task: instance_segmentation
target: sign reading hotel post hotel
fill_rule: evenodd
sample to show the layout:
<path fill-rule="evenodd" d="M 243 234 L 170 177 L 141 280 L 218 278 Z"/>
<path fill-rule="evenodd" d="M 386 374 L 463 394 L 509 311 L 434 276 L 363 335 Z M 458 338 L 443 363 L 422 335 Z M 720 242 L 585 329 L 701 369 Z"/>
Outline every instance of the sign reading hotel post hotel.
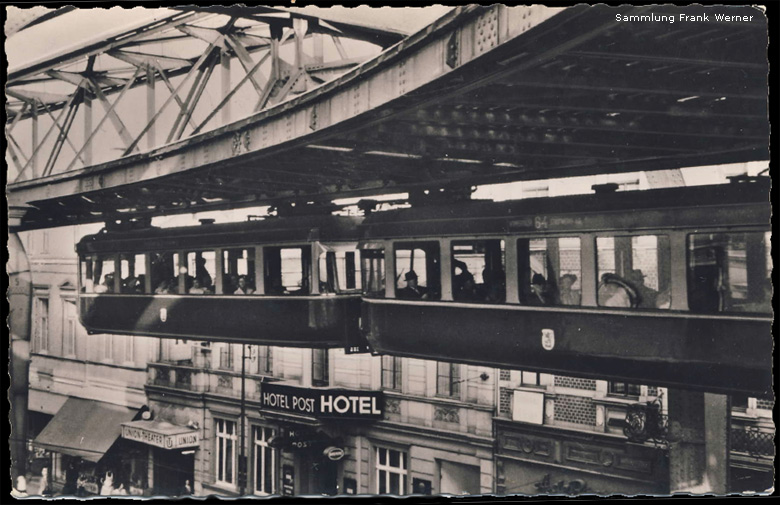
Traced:
<path fill-rule="evenodd" d="M 272 410 L 305 415 L 321 418 L 348 418 L 381 419 L 383 414 L 384 400 L 383 392 L 377 391 L 349 390 L 339 389 L 310 389 L 291 386 L 265 383 L 262 385 L 261 404 L 263 410 Z"/>
<path fill-rule="evenodd" d="M 164 434 L 134 426 L 122 425 L 122 438 L 128 439 L 154 446 L 166 449 L 177 449 L 195 447 L 199 447 L 199 436 L 197 431 L 193 431 L 175 434 Z"/>

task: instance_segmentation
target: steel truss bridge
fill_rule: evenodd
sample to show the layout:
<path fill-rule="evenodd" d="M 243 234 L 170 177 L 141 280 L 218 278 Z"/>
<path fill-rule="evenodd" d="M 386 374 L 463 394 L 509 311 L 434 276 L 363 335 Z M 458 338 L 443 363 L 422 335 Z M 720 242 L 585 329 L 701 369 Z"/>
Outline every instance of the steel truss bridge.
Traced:
<path fill-rule="evenodd" d="M 719 8 L 744 19 L 716 21 L 711 7 L 504 7 L 460 6 L 410 37 L 385 29 L 307 15 L 293 9 L 246 7 L 181 8 L 165 16 L 9 70 L 6 85 L 8 200 L 19 219 L 11 224 L 18 230 L 289 202 L 329 201 L 338 198 L 422 190 L 459 189 L 477 184 L 601 173 L 656 170 L 768 159 L 766 20 L 761 10 L 741 7 Z M 675 16 L 709 12 L 709 22 L 620 22 L 622 16 Z M 349 50 L 358 46 L 374 50 L 369 56 L 352 57 Z"/>

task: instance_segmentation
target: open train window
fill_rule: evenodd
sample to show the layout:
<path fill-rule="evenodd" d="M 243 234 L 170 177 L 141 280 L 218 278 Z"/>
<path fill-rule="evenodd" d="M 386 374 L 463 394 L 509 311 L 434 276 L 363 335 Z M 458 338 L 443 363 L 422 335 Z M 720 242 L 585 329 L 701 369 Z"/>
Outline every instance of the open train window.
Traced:
<path fill-rule="evenodd" d="M 116 292 L 115 287 L 115 255 L 98 255 L 95 260 L 93 267 L 92 277 L 93 289 L 93 293 L 112 293 Z"/>
<path fill-rule="evenodd" d="M 255 290 L 255 253 L 254 248 L 234 248 L 222 250 L 222 265 L 223 269 L 222 276 L 222 293 L 230 295 L 237 294 L 254 294 Z"/>
<path fill-rule="evenodd" d="M 132 293 L 139 294 L 147 292 L 146 287 L 146 258 L 145 254 L 120 254 L 121 283 L 121 293 Z"/>
<path fill-rule="evenodd" d="M 354 245 L 332 245 L 320 244 L 321 252 L 319 256 L 320 293 L 340 293 L 359 290 L 361 286 L 360 270 Z"/>
<path fill-rule="evenodd" d="M 522 304 L 535 306 L 552 305 L 564 305 L 579 306 L 581 302 L 580 278 L 581 274 L 580 251 L 580 239 L 576 237 L 552 237 L 540 239 L 518 238 L 518 284 L 520 288 L 520 300 Z"/>
<path fill-rule="evenodd" d="M 216 255 L 215 251 L 195 251 L 186 253 L 186 270 L 185 289 L 188 294 L 214 294 L 214 282 L 216 271 Z"/>
<path fill-rule="evenodd" d="M 486 240 L 452 241 L 452 285 L 453 299 L 457 301 L 471 301 L 500 303 L 506 300 L 506 279 L 504 259 L 504 241 L 499 239 L 490 239 Z"/>
<path fill-rule="evenodd" d="M 373 244 L 361 246 L 361 269 L 362 283 L 364 295 L 370 297 L 383 298 L 385 295 L 385 253 L 383 248 L 366 248 Z"/>
<path fill-rule="evenodd" d="M 596 241 L 597 251 L 597 273 L 599 280 L 597 296 L 599 305 L 605 307 L 667 309 L 671 307 L 670 282 L 671 275 L 670 256 L 670 245 L 668 236 L 661 235 L 598 237 Z"/>
<path fill-rule="evenodd" d="M 691 311 L 700 313 L 739 312 L 771 313 L 772 286 L 771 277 L 772 266 L 770 236 L 769 232 L 691 234 L 688 238 L 688 303 Z"/>
<path fill-rule="evenodd" d="M 440 285 L 440 255 L 438 242 L 401 242 L 394 245 L 395 264 L 396 298 L 433 300 L 440 299 L 441 294 Z"/>
<path fill-rule="evenodd" d="M 310 291 L 311 263 L 311 246 L 299 246 L 297 247 L 268 247 L 264 249 L 265 294 L 272 295 L 308 295 Z"/>
<path fill-rule="evenodd" d="M 155 294 L 173 294 L 178 293 L 178 267 L 179 257 L 178 253 L 168 252 L 152 253 L 150 258 L 151 266 L 150 272 L 151 278 L 151 285 Z"/>

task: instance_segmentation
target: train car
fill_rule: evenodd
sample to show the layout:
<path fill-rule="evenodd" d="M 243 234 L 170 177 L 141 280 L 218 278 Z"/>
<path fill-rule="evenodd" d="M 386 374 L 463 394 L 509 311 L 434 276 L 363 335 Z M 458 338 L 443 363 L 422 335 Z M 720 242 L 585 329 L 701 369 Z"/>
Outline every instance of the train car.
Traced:
<path fill-rule="evenodd" d="M 727 392 L 769 393 L 772 375 L 770 214 L 769 187 L 762 177 L 721 185 L 624 192 L 600 191 L 595 194 L 498 202 L 474 201 L 373 213 L 363 221 L 360 244 L 364 290 L 362 325 L 372 349 L 381 353 L 509 368 Z"/>
<path fill-rule="evenodd" d="M 324 215 L 289 217 L 272 217 L 248 222 L 219 224 L 207 221 L 198 226 L 162 229 L 153 227 L 128 231 L 112 230 L 85 237 L 76 245 L 80 261 L 79 313 L 82 323 L 90 333 L 108 333 L 202 340 L 230 341 L 256 344 L 321 348 L 342 346 L 355 351 L 365 346 L 358 328 L 361 290 L 357 247 L 359 218 Z"/>

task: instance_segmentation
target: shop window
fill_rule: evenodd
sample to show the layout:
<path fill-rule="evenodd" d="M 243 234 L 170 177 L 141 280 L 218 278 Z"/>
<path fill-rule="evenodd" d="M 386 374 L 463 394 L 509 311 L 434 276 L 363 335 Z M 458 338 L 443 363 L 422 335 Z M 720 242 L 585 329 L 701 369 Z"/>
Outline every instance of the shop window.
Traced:
<path fill-rule="evenodd" d="M 749 397 L 746 395 L 737 394 L 733 394 L 731 397 L 731 406 L 734 411 L 742 412 L 746 412 L 748 408 L 749 404 Z"/>
<path fill-rule="evenodd" d="M 254 438 L 254 494 L 259 495 L 267 495 L 275 493 L 276 471 L 276 451 L 268 445 L 269 439 L 274 436 L 275 432 L 273 429 L 257 426 L 253 426 Z"/>
<path fill-rule="evenodd" d="M 664 309 L 669 309 L 671 304 L 670 291 L 670 248 L 668 236 L 659 235 L 636 236 L 597 237 L 598 282 L 598 305 L 606 307 Z"/>
<path fill-rule="evenodd" d="M 216 480 L 217 484 L 230 485 L 235 485 L 237 460 L 236 445 L 237 438 L 236 431 L 236 423 L 229 420 L 219 419 L 215 419 L 215 441 L 216 445 L 215 450 Z"/>
<path fill-rule="evenodd" d="M 255 355 L 257 362 L 257 366 L 256 373 L 262 375 L 273 375 L 273 348 L 269 346 L 264 346 L 253 346 Z"/>
<path fill-rule="evenodd" d="M 146 256 L 143 254 L 122 254 L 120 257 L 120 276 L 121 282 L 120 287 L 121 293 L 138 294 L 146 292 Z"/>
<path fill-rule="evenodd" d="M 691 311 L 702 313 L 733 312 L 750 312 L 771 314 L 772 310 L 771 303 L 773 291 L 771 277 L 772 270 L 770 232 L 752 232 L 748 233 L 691 234 L 688 239 L 688 303 Z"/>
<path fill-rule="evenodd" d="M 265 247 L 264 254 L 265 295 L 310 295 L 311 259 L 311 246 L 302 247 Z"/>
<path fill-rule="evenodd" d="M 558 238 L 532 239 L 519 239 L 517 244 L 518 250 L 518 284 L 520 288 L 520 300 L 522 304 L 534 306 L 554 305 L 559 306 L 579 306 L 581 302 L 580 279 L 581 275 L 580 242 L 579 237 L 562 237 Z"/>
<path fill-rule="evenodd" d="M 312 349 L 312 386 L 318 387 L 329 386 L 329 358 L 327 349 Z"/>
<path fill-rule="evenodd" d="M 256 288 L 255 283 L 255 253 L 254 248 L 238 248 L 234 249 L 227 249 L 222 251 L 223 256 L 222 260 L 223 264 L 222 281 L 222 293 L 232 295 L 253 294 Z"/>
<path fill-rule="evenodd" d="M 75 356 L 76 352 L 76 339 L 78 319 L 75 301 L 71 300 L 63 300 L 63 356 L 68 357 Z"/>
<path fill-rule="evenodd" d="M 48 352 L 49 348 L 49 299 L 44 297 L 36 297 L 34 305 L 35 320 L 33 337 L 34 343 L 34 347 L 37 352 Z"/>
<path fill-rule="evenodd" d="M 384 249 L 363 249 L 361 252 L 361 268 L 363 292 L 367 297 L 383 298 L 385 295 L 385 262 Z"/>
<path fill-rule="evenodd" d="M 341 293 L 353 291 L 361 289 L 361 282 L 359 266 L 356 260 L 356 255 L 354 250 L 341 250 L 333 248 L 333 250 L 327 250 L 329 246 L 321 245 L 327 249 L 320 254 L 319 259 L 320 293 Z"/>
<path fill-rule="evenodd" d="M 631 383 L 623 382 L 609 382 L 608 387 L 608 393 L 610 396 L 631 397 L 640 397 L 640 385 Z"/>
<path fill-rule="evenodd" d="M 469 302 L 474 301 L 500 303 L 505 301 L 506 293 L 506 281 L 504 259 L 504 241 L 497 239 L 488 240 L 456 241 L 452 243 L 452 291 L 454 300 Z"/>
<path fill-rule="evenodd" d="M 178 293 L 178 271 L 179 257 L 178 253 L 167 252 L 161 253 L 151 253 L 151 286 L 155 294 L 174 294 Z"/>
<path fill-rule="evenodd" d="M 436 392 L 437 396 L 440 396 L 456 398 L 460 398 L 460 386 L 461 382 L 460 375 L 460 364 L 445 362 L 437 362 L 437 383 Z"/>
<path fill-rule="evenodd" d="M 440 287 L 439 246 L 438 242 L 414 242 L 410 243 L 395 243 L 395 263 L 396 297 L 403 299 L 412 299 L 435 300 L 440 299 L 441 293 Z"/>
<path fill-rule="evenodd" d="M 376 466 L 377 494 L 383 494 L 402 495 L 406 494 L 407 480 L 407 456 L 406 452 L 392 449 L 376 447 Z"/>
<path fill-rule="evenodd" d="M 400 357 L 398 357 L 385 355 L 381 357 L 382 363 L 382 388 L 400 391 L 402 388 L 401 379 L 402 381 L 402 374 L 401 367 L 402 361 Z"/>
<path fill-rule="evenodd" d="M 216 253 L 213 251 L 196 251 L 186 253 L 185 291 L 189 294 L 214 294 L 214 280 L 216 273 Z"/>

